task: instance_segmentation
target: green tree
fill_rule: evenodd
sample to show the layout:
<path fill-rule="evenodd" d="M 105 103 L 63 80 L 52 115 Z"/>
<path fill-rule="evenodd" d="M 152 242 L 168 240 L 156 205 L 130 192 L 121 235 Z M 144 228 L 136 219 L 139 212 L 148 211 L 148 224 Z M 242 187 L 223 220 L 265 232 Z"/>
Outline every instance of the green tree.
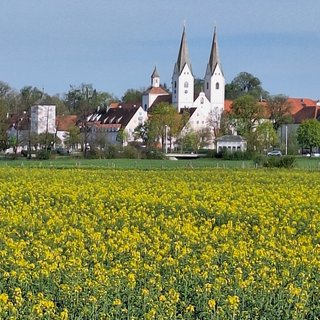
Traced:
<path fill-rule="evenodd" d="M 128 89 L 124 94 L 121 100 L 125 103 L 141 103 L 142 101 L 143 90 L 132 89 Z"/>
<path fill-rule="evenodd" d="M 16 111 L 29 111 L 32 105 L 33 106 L 34 105 L 39 101 L 46 98 L 42 90 L 41 90 L 36 87 L 28 86 L 26 86 L 21 89 L 19 94 L 18 97 L 18 110 Z"/>
<path fill-rule="evenodd" d="M 320 122 L 319 122 L 315 119 L 312 119 L 304 121 L 297 130 L 297 138 L 298 142 L 303 149 L 305 147 L 310 148 L 310 154 L 312 151 L 314 147 L 319 148 L 320 144 Z"/>
<path fill-rule="evenodd" d="M 268 92 L 263 89 L 261 82 L 258 78 L 247 72 L 240 72 L 231 82 L 231 83 L 226 85 L 225 89 L 225 93 L 226 99 L 234 100 L 244 95 L 250 95 L 258 99 L 265 98 L 268 96 Z"/>
<path fill-rule="evenodd" d="M 164 102 L 158 104 L 152 111 L 150 114 L 150 119 L 147 124 L 148 128 L 149 142 L 151 137 L 154 143 L 161 142 L 162 149 L 164 150 L 165 144 L 164 144 L 166 135 L 170 143 L 170 150 L 172 146 L 172 142 L 173 138 L 177 136 L 180 132 L 183 126 L 184 118 L 182 114 L 179 114 L 177 110 L 173 105 Z"/>
<path fill-rule="evenodd" d="M 65 139 L 65 143 L 68 148 L 77 149 L 78 144 L 80 144 L 81 140 L 80 130 L 79 127 L 73 125 L 68 128 L 67 133 Z"/>
<path fill-rule="evenodd" d="M 128 132 L 122 128 L 118 131 L 118 133 L 116 139 L 116 141 L 120 143 L 123 147 L 125 145 L 128 139 Z"/>
<path fill-rule="evenodd" d="M 263 109 L 262 107 L 253 96 L 249 95 L 245 95 L 240 97 L 235 100 L 232 105 L 230 115 L 229 114 L 231 124 L 236 128 L 238 134 L 242 135 L 248 139 L 253 130 L 254 127 L 258 125 L 263 116 Z"/>
<path fill-rule="evenodd" d="M 292 117 L 290 113 L 292 107 L 288 99 L 289 98 L 284 95 L 276 95 L 268 98 L 267 103 L 267 108 L 270 115 L 270 120 L 272 121 L 274 129 L 277 131 L 282 125 L 292 123 L 293 121 Z"/>
<path fill-rule="evenodd" d="M 204 80 L 202 79 L 196 78 L 194 81 L 194 94 L 197 98 L 202 91 L 203 93 L 204 87 Z"/>
<path fill-rule="evenodd" d="M 254 133 L 255 142 L 256 150 L 260 152 L 264 152 L 270 149 L 270 147 L 274 147 L 275 145 L 278 141 L 278 136 L 272 124 L 273 123 L 268 122 L 264 122 L 258 125 L 255 130 Z"/>
<path fill-rule="evenodd" d="M 8 124 L 7 118 L 8 106 L 4 99 L 3 100 L 0 96 L 0 149 L 3 150 L 7 148 L 8 146 L 8 138 L 7 134 Z"/>

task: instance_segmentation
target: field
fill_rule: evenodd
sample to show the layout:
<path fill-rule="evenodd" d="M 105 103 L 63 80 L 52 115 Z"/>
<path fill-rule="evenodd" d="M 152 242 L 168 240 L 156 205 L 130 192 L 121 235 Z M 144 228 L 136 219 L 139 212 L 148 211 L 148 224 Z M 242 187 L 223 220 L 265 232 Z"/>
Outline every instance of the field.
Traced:
<path fill-rule="evenodd" d="M 190 166 L 176 170 L 154 170 L 120 169 L 109 167 L 88 169 L 83 166 L 68 169 L 44 168 L 28 168 L 24 165 L 18 168 L 7 166 L 0 168 L 0 319 L 269 319 L 320 319 L 320 171 L 247 169 L 195 168 Z"/>
<path fill-rule="evenodd" d="M 226 160 L 202 158 L 203 159 L 183 160 L 174 161 L 168 160 L 157 160 L 135 159 L 88 159 L 68 157 L 57 157 L 56 159 L 50 160 L 30 160 L 23 158 L 12 160 L 0 158 L 0 167 L 17 167 L 40 168 L 83 168 L 128 169 L 137 169 L 148 170 L 157 169 L 164 170 L 168 169 L 213 168 L 239 168 L 243 169 L 254 168 L 255 164 L 253 160 Z M 314 158 L 296 157 L 295 168 L 313 170 L 320 170 L 320 158 Z"/>

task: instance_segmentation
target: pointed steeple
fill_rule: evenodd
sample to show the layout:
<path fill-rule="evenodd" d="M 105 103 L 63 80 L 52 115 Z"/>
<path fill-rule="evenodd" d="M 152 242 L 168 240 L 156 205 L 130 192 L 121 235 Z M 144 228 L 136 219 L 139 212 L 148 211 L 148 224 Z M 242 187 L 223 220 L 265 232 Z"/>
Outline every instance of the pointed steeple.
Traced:
<path fill-rule="evenodd" d="M 157 70 L 156 65 L 151 76 L 151 86 L 154 87 L 159 87 L 160 85 L 160 77 Z"/>
<path fill-rule="evenodd" d="M 217 36 L 216 27 L 214 29 L 214 33 L 213 38 L 211 51 L 208 64 L 208 67 L 212 76 L 213 73 L 215 69 L 218 64 L 223 75 L 223 73 L 222 66 L 220 60 L 218 46 Z"/>
<path fill-rule="evenodd" d="M 185 26 L 184 26 L 182 35 L 180 47 L 178 57 L 176 64 L 176 66 L 178 69 L 179 73 L 181 73 L 185 65 L 187 64 L 191 72 L 192 72 L 191 64 L 190 62 L 189 53 L 187 45 L 186 36 Z"/>
<path fill-rule="evenodd" d="M 153 72 L 151 76 L 152 79 L 157 77 L 158 79 L 159 77 L 159 75 L 156 67 L 155 65 Z"/>

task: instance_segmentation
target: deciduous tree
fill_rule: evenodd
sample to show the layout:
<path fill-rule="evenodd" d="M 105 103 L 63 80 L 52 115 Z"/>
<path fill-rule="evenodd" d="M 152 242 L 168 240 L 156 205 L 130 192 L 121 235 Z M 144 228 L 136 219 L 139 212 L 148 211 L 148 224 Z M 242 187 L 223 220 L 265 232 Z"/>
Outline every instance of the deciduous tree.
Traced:
<path fill-rule="evenodd" d="M 315 119 L 312 119 L 304 121 L 297 130 L 297 139 L 299 143 L 302 147 L 305 147 L 310 148 L 310 152 L 312 152 L 313 148 L 317 147 L 318 149 L 320 146 L 320 122 Z"/>
<path fill-rule="evenodd" d="M 276 95 L 268 98 L 267 103 L 267 108 L 270 114 L 270 120 L 272 121 L 274 129 L 277 131 L 281 126 L 285 124 L 292 123 L 293 120 L 291 115 L 290 112 L 292 106 L 285 95 Z"/>
<path fill-rule="evenodd" d="M 240 72 L 231 82 L 231 83 L 226 85 L 225 91 L 226 95 L 226 99 L 230 99 L 233 100 L 238 98 L 244 95 L 250 95 L 256 98 L 256 99 L 265 98 L 268 96 L 268 92 L 263 89 L 261 82 L 258 78 L 247 72 Z"/>
<path fill-rule="evenodd" d="M 258 124 L 261 119 L 263 115 L 263 111 L 262 107 L 254 97 L 250 95 L 246 95 L 238 98 L 233 102 L 230 114 L 230 120 L 232 124 L 236 129 L 238 134 L 242 135 L 247 138 L 253 130 L 254 127 Z"/>

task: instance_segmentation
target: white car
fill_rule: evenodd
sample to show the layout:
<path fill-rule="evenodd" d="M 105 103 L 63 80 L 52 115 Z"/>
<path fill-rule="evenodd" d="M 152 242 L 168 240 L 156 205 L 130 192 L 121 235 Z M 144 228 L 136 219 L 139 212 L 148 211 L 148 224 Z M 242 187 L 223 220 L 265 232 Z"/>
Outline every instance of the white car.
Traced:
<path fill-rule="evenodd" d="M 282 154 L 280 150 L 274 150 L 269 152 L 266 154 L 269 156 L 282 156 Z"/>

